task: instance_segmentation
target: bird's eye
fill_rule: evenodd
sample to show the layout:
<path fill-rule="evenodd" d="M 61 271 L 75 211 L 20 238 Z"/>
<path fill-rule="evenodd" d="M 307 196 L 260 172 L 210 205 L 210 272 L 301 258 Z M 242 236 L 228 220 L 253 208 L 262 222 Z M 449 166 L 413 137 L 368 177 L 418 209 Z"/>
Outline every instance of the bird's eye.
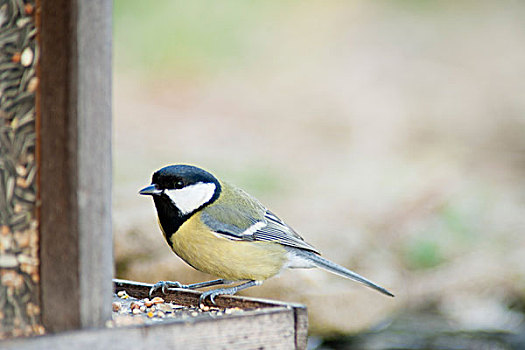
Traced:
<path fill-rule="evenodd" d="M 176 182 L 174 186 L 175 189 L 180 189 L 184 187 L 184 182 L 181 180 L 180 180 Z"/>

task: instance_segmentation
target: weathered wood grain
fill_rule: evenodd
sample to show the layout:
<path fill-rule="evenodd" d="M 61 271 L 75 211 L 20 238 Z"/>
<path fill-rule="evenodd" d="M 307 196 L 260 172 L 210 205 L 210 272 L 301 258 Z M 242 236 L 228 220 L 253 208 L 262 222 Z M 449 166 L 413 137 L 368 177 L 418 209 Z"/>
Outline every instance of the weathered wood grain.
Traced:
<path fill-rule="evenodd" d="M 40 163 L 40 210 L 42 310 L 44 326 L 50 331 L 102 326 L 110 316 L 113 264 L 111 226 L 111 0 L 95 0 L 87 2 L 79 0 L 57 0 L 53 1 L 41 1 L 39 35 L 41 50 L 39 99 L 40 103 L 40 134 L 39 141 Z"/>
<path fill-rule="evenodd" d="M 79 349 L 112 349 L 117 350 L 142 349 L 146 350 L 157 349 L 295 349 L 295 342 L 293 328 L 293 310 L 284 308 L 272 308 L 251 314 L 247 312 L 242 316 L 233 316 L 199 322 L 163 322 L 153 326 L 92 330 L 69 332 L 20 341 L 9 341 L 2 343 L 3 349 L 17 349 L 21 350 L 40 349 L 61 349 L 68 350 L 72 348 Z"/>

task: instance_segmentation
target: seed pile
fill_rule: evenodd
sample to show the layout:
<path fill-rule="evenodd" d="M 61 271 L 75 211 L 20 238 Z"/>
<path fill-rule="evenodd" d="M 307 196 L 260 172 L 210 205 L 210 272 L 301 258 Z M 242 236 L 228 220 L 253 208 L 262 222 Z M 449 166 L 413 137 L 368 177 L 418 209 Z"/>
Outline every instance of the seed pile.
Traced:
<path fill-rule="evenodd" d="M 242 313 L 244 309 L 238 308 L 222 308 L 205 306 L 197 307 L 191 307 L 177 304 L 173 302 L 165 302 L 164 299 L 159 297 L 139 299 L 130 296 L 124 291 L 120 291 L 114 295 L 114 300 L 112 304 L 113 314 L 113 320 L 106 325 L 109 327 L 141 324 L 157 322 L 167 318 L 186 320 L 199 317 L 214 318 L 236 313 Z"/>
<path fill-rule="evenodd" d="M 36 11 L 34 0 L 1 0 L 0 5 L 0 339 L 11 337 L 25 336 L 45 333 L 40 321 L 40 311 L 38 295 L 39 277 L 38 239 L 36 215 L 36 176 L 37 172 L 35 150 L 36 137 L 35 118 L 35 95 L 38 85 L 38 78 L 36 74 L 36 64 L 39 57 L 34 16 Z"/>

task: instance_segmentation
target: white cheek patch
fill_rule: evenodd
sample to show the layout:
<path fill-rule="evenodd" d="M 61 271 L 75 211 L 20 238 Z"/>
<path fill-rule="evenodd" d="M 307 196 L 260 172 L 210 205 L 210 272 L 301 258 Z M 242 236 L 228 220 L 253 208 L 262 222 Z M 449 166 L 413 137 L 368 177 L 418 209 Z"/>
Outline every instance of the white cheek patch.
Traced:
<path fill-rule="evenodd" d="M 164 192 L 171 200 L 176 207 L 184 214 L 191 213 L 209 201 L 213 196 L 216 189 L 216 185 L 212 183 L 204 183 L 200 182 L 193 185 L 188 186 L 181 189 L 175 189 L 165 190 Z"/>

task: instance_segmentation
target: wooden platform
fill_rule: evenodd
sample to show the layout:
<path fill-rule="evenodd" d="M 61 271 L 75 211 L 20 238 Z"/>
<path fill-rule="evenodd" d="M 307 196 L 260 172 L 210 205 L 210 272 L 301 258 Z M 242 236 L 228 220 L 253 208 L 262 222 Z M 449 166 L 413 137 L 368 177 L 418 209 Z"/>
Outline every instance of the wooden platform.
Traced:
<path fill-rule="evenodd" d="M 240 309 L 241 312 L 228 313 L 222 312 L 220 316 L 208 317 L 205 312 L 195 317 L 179 318 L 166 318 L 157 322 L 111 328 L 79 330 L 25 339 L 15 339 L 2 342 L 2 349 L 91 349 L 145 349 L 150 350 L 163 349 L 305 349 L 307 341 L 307 311 L 303 305 L 284 303 L 274 301 L 234 296 L 218 296 L 216 300 L 216 307 L 223 309 Z M 198 307 L 200 292 L 179 289 L 162 296 L 165 301 L 188 307 Z M 147 297 L 151 285 L 122 280 L 114 280 L 115 292 L 126 291 L 129 296 L 136 298 Z"/>

